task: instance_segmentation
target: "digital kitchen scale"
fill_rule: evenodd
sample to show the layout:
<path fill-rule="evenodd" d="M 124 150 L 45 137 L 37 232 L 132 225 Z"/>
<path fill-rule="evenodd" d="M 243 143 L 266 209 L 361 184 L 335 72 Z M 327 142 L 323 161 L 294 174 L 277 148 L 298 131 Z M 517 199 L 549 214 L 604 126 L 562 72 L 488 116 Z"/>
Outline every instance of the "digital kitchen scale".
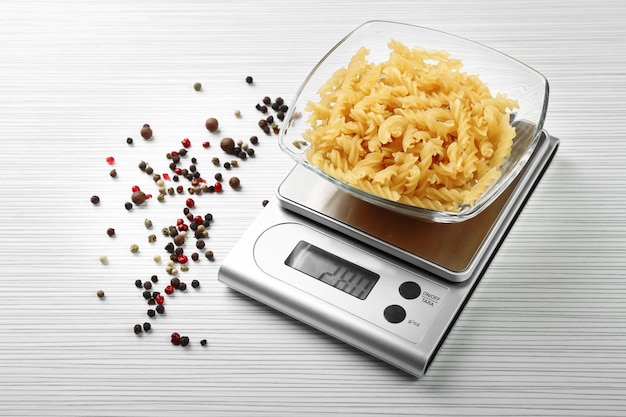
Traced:
<path fill-rule="evenodd" d="M 482 212 L 475 217 L 459 223 L 431 223 L 389 211 L 348 194 L 301 165 L 296 165 L 279 186 L 275 196 L 224 260 L 218 274 L 219 280 L 232 288 L 418 377 L 424 374 L 508 231 L 556 152 L 560 140 L 543 131 L 535 150 L 525 168 L 504 192 Z"/>

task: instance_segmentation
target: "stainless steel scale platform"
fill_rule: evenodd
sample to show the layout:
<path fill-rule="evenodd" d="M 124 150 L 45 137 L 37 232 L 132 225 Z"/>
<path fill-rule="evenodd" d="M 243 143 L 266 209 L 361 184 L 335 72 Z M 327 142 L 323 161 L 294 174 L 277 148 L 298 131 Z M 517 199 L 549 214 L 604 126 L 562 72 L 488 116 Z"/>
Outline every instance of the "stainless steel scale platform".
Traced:
<path fill-rule="evenodd" d="M 297 164 L 279 186 L 275 197 L 266 207 L 225 259 L 218 273 L 219 280 L 234 289 L 418 377 L 422 377 L 515 220 L 558 148 L 559 140 L 543 131 L 532 157 L 513 183 L 488 207 L 474 218 L 458 223 L 433 223 L 390 212 L 348 194 Z"/>

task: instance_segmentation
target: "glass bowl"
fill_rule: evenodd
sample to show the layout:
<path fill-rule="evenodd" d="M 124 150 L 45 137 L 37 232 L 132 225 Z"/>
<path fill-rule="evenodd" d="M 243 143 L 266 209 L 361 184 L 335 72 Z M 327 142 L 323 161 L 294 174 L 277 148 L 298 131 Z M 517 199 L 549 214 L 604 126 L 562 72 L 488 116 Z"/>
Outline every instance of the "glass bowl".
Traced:
<path fill-rule="evenodd" d="M 542 75 L 519 61 L 490 48 L 466 39 L 439 31 L 407 24 L 384 21 L 370 21 L 359 26 L 333 47 L 312 70 L 299 89 L 285 117 L 279 138 L 280 148 L 298 163 L 313 171 L 342 190 L 370 203 L 407 215 L 430 222 L 452 223 L 464 221 L 477 215 L 499 196 L 515 178 L 529 159 L 540 137 L 547 108 L 549 91 L 548 82 Z M 399 41 L 409 48 L 422 47 L 429 51 L 435 50 L 448 52 L 450 57 L 462 61 L 462 72 L 478 76 L 494 97 L 499 92 L 517 101 L 518 107 L 509 112 L 510 123 L 516 130 L 510 153 L 499 168 L 500 176 L 471 203 L 460 203 L 453 209 L 425 208 L 392 200 L 364 190 L 323 171 L 308 160 L 307 153 L 310 143 L 305 139 L 307 130 L 311 129 L 309 102 L 320 102 L 320 89 L 338 69 L 347 67 L 354 55 L 363 47 L 368 48 L 367 63 L 378 64 L 387 60 L 391 51 L 389 45 L 390 40 Z"/>

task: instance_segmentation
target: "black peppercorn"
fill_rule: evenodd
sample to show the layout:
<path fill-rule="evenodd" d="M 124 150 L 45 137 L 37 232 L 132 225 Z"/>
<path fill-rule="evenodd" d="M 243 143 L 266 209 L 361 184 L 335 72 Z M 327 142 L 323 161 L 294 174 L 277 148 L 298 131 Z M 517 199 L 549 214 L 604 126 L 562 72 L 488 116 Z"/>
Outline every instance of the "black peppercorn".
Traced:
<path fill-rule="evenodd" d="M 97 195 L 93 195 L 90 199 L 91 203 L 95 205 L 99 204 L 100 200 L 100 199 Z"/>
<path fill-rule="evenodd" d="M 151 276 L 151 280 L 153 283 L 157 283 L 158 281 L 158 277 L 157 275 L 153 275 Z"/>
<path fill-rule="evenodd" d="M 140 334 L 142 331 L 142 326 L 138 324 L 134 325 L 134 333 L 136 334 Z"/>
<path fill-rule="evenodd" d="M 148 322 L 144 322 L 143 325 L 143 330 L 146 331 L 146 332 L 151 330 L 151 324 Z"/>
<path fill-rule="evenodd" d="M 193 288 L 198 288 L 200 285 L 199 281 L 194 279 L 195 280 L 192 280 L 191 284 Z"/>
<path fill-rule="evenodd" d="M 107 233 L 108 236 L 111 237 L 115 236 L 115 229 L 113 228 L 108 228 L 106 233 Z"/>
<path fill-rule="evenodd" d="M 126 202 L 124 205 L 125 209 L 130 211 L 131 209 L 132 211 L 133 206 L 134 205 L 130 202 Z"/>
<path fill-rule="evenodd" d="M 136 279 L 138 280 L 135 280 L 135 286 L 138 288 L 142 288 L 143 284 L 141 280 L 140 279 Z"/>
<path fill-rule="evenodd" d="M 126 143 L 130 145 L 134 144 L 133 143 L 133 139 L 130 137 L 129 137 L 126 139 Z"/>
<path fill-rule="evenodd" d="M 164 306 L 160 304 L 156 306 L 156 312 L 159 314 L 164 314 L 165 310 Z"/>
<path fill-rule="evenodd" d="M 154 317 L 156 314 L 155 310 L 153 309 L 148 309 L 147 311 L 147 315 L 150 317 Z"/>
<path fill-rule="evenodd" d="M 251 84 L 253 83 L 253 77 L 251 76 L 247 76 L 245 79 L 246 83 Z"/>
<path fill-rule="evenodd" d="M 146 300 L 151 299 L 152 295 L 150 291 L 147 290 L 142 293 L 143 296 Z"/>
<path fill-rule="evenodd" d="M 258 144 L 258 137 L 256 136 L 251 136 L 249 140 L 250 140 L 250 143 L 254 145 Z"/>

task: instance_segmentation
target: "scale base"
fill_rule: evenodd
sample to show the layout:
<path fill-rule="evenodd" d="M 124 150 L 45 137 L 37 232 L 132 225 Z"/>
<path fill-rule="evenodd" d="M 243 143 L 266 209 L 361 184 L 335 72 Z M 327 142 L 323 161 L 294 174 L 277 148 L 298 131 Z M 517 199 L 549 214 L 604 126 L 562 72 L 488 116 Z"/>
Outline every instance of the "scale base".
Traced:
<path fill-rule="evenodd" d="M 324 180 L 297 166 L 287 177 L 278 189 L 277 196 L 266 207 L 225 259 L 218 273 L 218 279 L 230 287 L 418 377 L 423 376 L 439 348 L 511 226 L 558 148 L 559 140 L 543 132 L 541 140 L 525 169 L 502 197 L 494 202 L 495 212 L 485 211 L 469 221 L 475 221 L 475 226 L 459 224 L 424 224 L 418 221 L 418 228 L 452 227 L 457 240 L 463 227 L 479 227 L 481 238 L 470 258 L 469 267 L 456 271 L 438 263 L 421 253 L 409 253 L 355 225 L 347 222 L 326 206 L 328 202 L 339 201 L 338 208 L 351 200 L 332 187 L 328 189 Z M 343 258 L 347 262 L 373 272 L 378 278 L 371 292 L 363 299 L 335 284 L 291 268 L 288 261 L 301 241 Z M 399 289 L 408 282 L 418 289 L 409 298 Z M 317 193 L 325 188 L 331 195 Z M 427 235 L 431 240 L 437 236 Z"/>

